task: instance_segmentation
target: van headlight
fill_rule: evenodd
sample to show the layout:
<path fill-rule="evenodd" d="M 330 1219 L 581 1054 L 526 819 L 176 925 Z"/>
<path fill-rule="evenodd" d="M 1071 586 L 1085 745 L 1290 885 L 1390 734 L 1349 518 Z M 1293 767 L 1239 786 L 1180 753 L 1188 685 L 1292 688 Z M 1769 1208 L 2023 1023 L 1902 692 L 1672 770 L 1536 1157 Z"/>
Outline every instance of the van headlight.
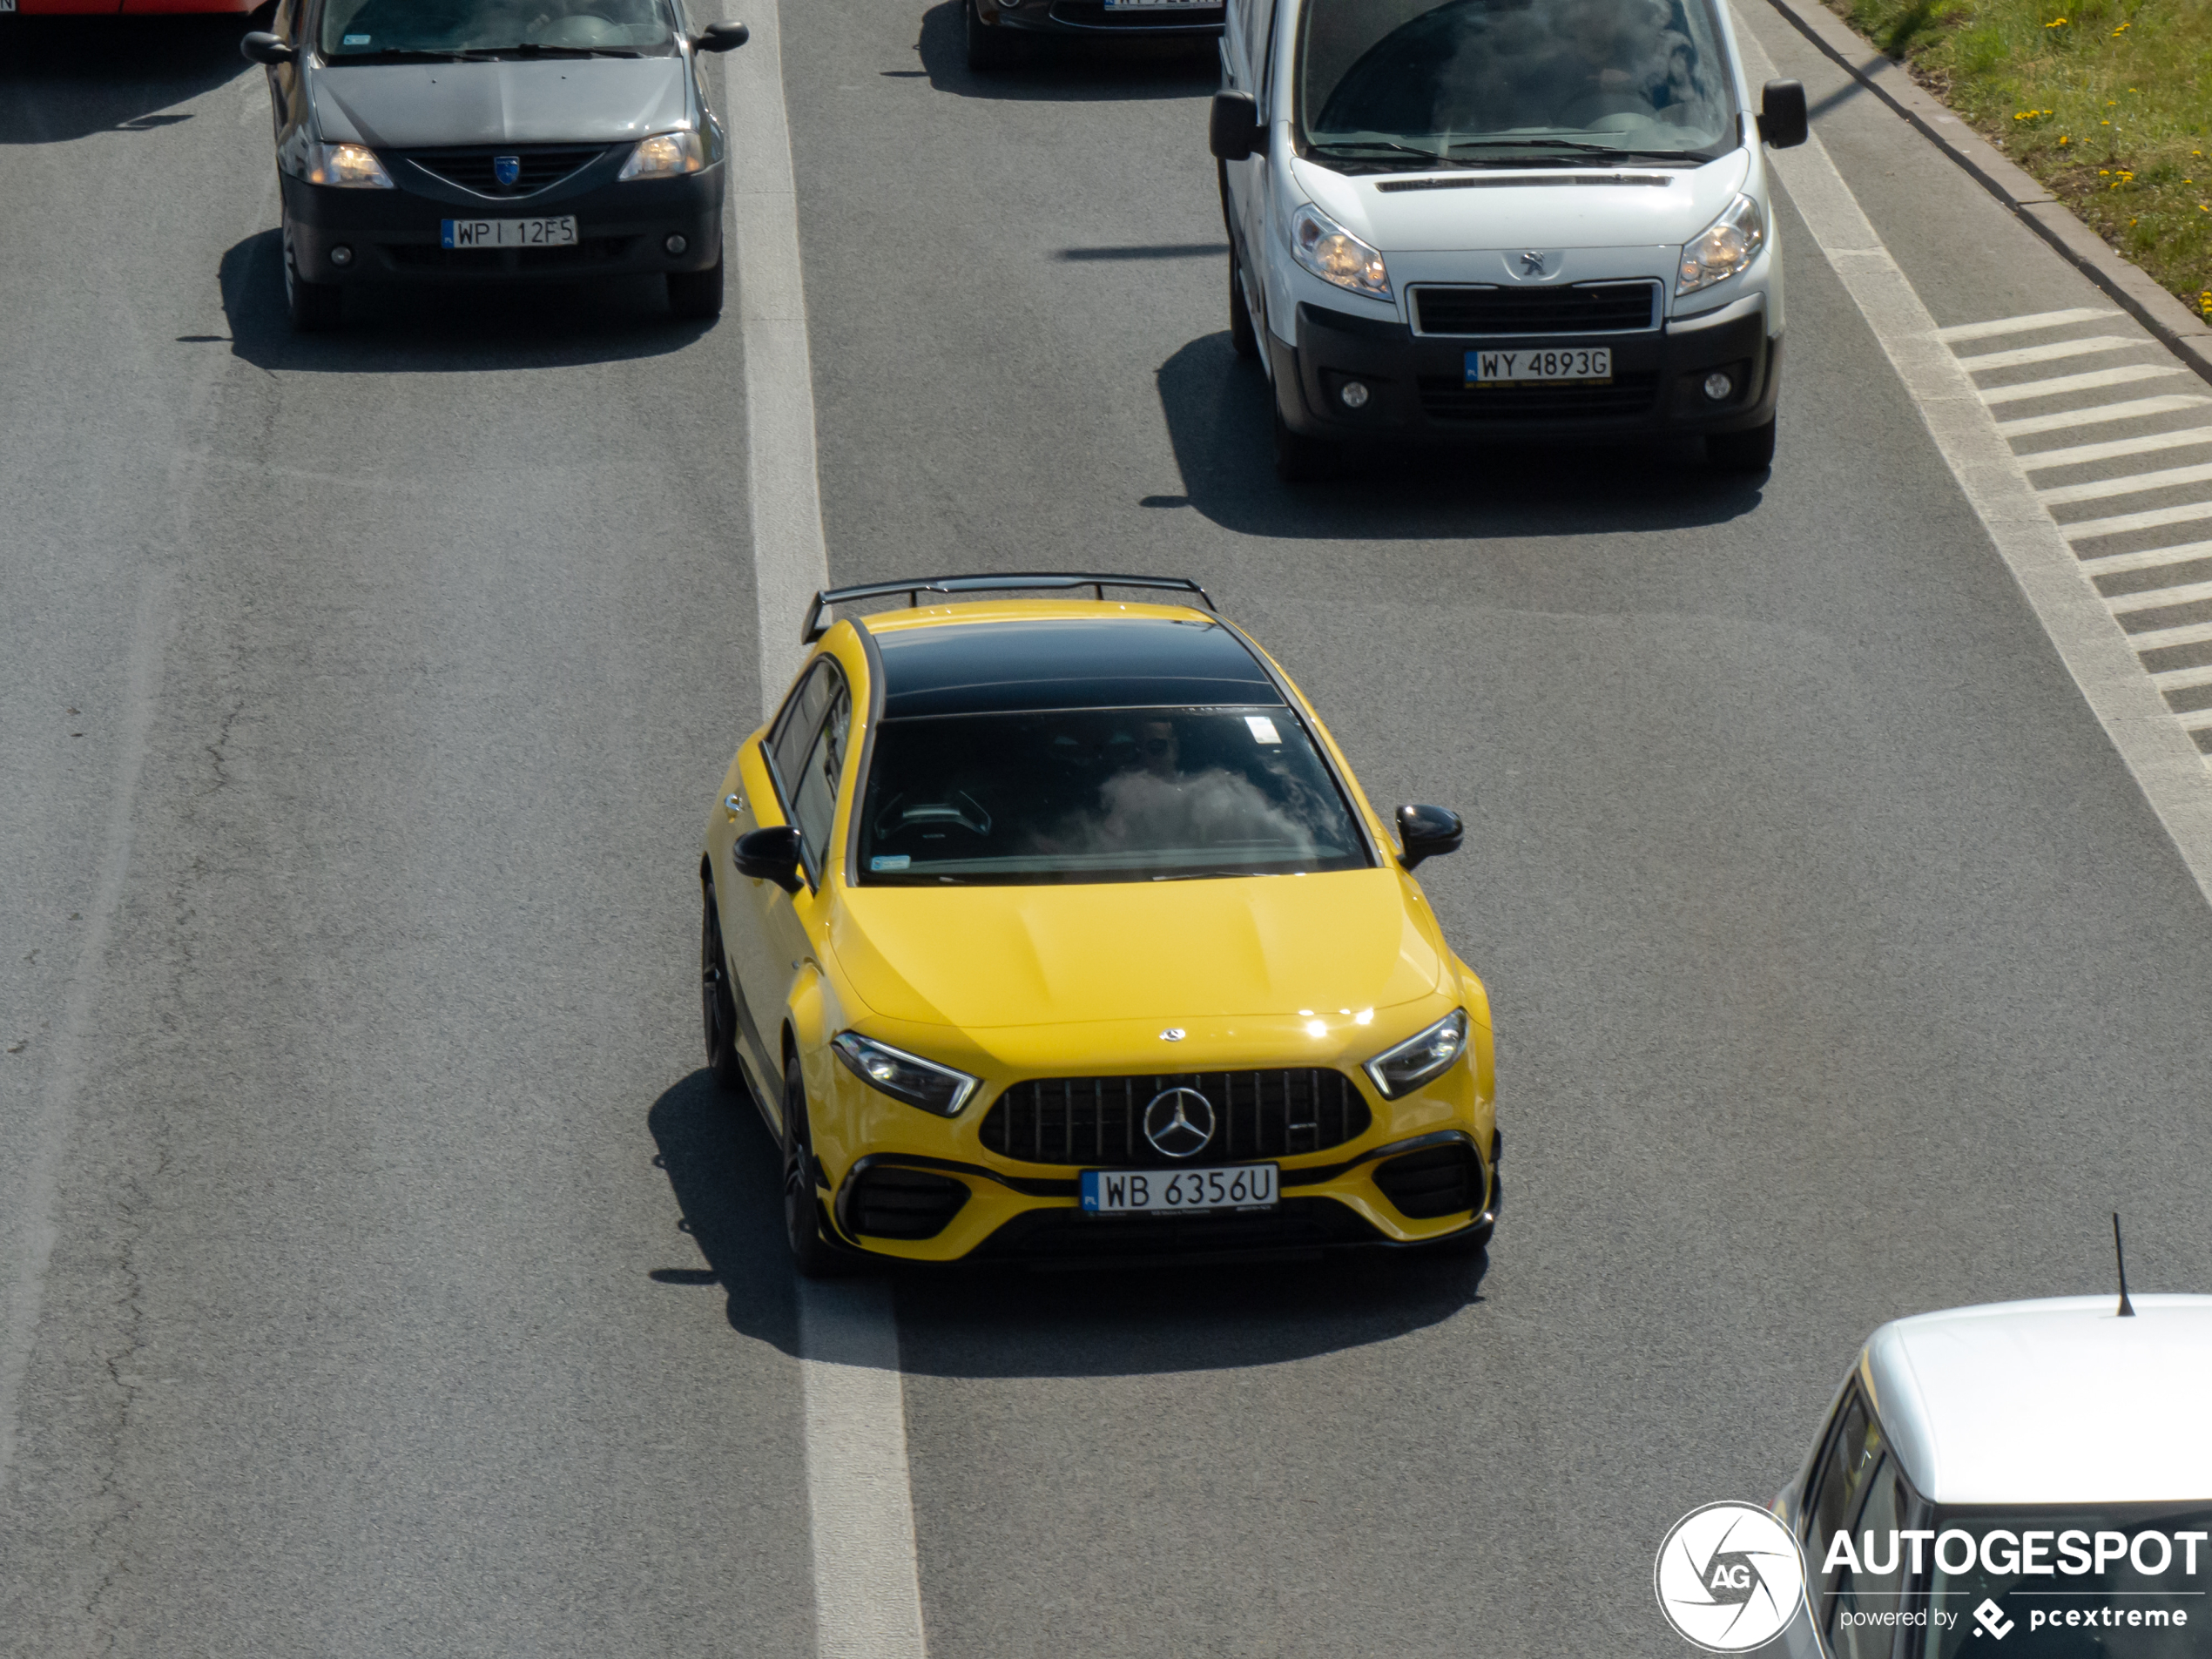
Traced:
<path fill-rule="evenodd" d="M 836 1035 L 831 1047 L 846 1067 L 871 1087 L 912 1105 L 948 1117 L 957 1115 L 979 1085 L 979 1079 L 957 1070 L 887 1046 L 849 1030 Z"/>
<path fill-rule="evenodd" d="M 1386 1099 L 1396 1099 L 1438 1076 L 1455 1063 L 1465 1051 L 1468 1022 L 1465 1010 L 1457 1010 L 1421 1032 L 1367 1061 L 1363 1069 L 1380 1095 Z"/>
<path fill-rule="evenodd" d="M 705 165 L 704 148 L 696 131 L 684 130 L 654 135 L 639 141 L 617 176 L 619 180 L 673 177 L 699 172 Z"/>
<path fill-rule="evenodd" d="M 1717 283 L 1748 268 L 1764 242 L 1764 218 L 1757 203 L 1740 193 L 1712 224 L 1683 247 L 1676 293 L 1685 294 Z"/>
<path fill-rule="evenodd" d="M 374 152 L 363 145 L 347 142 L 334 143 L 315 142 L 306 146 L 303 176 L 308 183 L 327 186 L 393 189 L 393 182 Z"/>
<path fill-rule="evenodd" d="M 1340 226 L 1310 204 L 1297 208 L 1291 220 L 1291 242 L 1295 259 L 1308 270 L 1332 284 L 1369 297 L 1389 300 L 1393 294 L 1383 254 Z"/>

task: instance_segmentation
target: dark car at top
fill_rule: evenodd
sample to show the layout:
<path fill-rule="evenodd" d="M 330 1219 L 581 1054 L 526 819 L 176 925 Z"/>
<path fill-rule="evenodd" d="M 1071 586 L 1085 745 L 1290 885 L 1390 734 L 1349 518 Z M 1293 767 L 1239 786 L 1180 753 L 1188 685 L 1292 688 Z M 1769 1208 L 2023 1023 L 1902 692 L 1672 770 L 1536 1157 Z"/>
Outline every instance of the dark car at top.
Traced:
<path fill-rule="evenodd" d="M 245 55 L 267 67 L 283 203 L 284 272 L 292 325 L 308 331 L 339 326 L 346 289 L 357 285 L 473 280 L 574 280 L 649 274 L 664 276 L 673 313 L 707 319 L 721 310 L 726 138 L 701 72 L 701 56 L 744 44 L 743 25 L 719 23 L 691 37 L 674 0 L 280 0 L 270 30 L 246 37 Z"/>

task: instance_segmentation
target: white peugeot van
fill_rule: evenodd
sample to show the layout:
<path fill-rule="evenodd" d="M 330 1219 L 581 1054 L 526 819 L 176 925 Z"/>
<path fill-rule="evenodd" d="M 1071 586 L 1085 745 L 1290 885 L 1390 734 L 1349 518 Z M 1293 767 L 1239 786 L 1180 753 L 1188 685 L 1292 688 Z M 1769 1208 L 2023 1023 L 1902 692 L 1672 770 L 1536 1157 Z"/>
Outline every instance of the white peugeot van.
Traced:
<path fill-rule="evenodd" d="M 1361 438 L 1468 442 L 1678 431 L 1703 435 L 1710 461 L 1724 469 L 1764 469 L 1773 455 L 1784 318 L 1776 228 L 1760 145 L 1803 143 L 1808 118 L 1801 84 L 1769 82 L 1756 117 L 1723 6 L 1704 0 L 1229 0 L 1211 132 L 1231 241 L 1229 293 L 1232 339 L 1241 354 L 1259 357 L 1274 388 L 1277 469 L 1292 480 L 1325 470 L 1338 445 Z"/>

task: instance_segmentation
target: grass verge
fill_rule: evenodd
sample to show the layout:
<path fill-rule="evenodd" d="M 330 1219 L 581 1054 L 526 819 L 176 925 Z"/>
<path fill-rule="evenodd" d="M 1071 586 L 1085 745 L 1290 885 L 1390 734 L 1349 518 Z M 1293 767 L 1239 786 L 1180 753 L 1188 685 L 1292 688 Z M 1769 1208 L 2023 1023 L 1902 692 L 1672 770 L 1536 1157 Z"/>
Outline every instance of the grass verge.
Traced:
<path fill-rule="evenodd" d="M 2202 314 L 2212 318 L 2212 0 L 1827 0 L 1834 9 L 1999 146 L 2114 246 Z"/>

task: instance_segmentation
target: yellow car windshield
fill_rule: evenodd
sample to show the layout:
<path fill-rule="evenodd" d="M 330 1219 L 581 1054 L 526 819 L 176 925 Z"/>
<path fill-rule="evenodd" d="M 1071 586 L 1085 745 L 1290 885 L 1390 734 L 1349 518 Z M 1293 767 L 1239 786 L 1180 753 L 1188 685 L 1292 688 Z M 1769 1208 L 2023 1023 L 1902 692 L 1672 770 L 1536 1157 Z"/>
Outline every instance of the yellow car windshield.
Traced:
<path fill-rule="evenodd" d="M 1348 806 L 1302 726 L 1284 705 L 1247 707 L 1080 709 L 891 718 L 879 728 L 856 828 L 859 880 L 867 884 L 1110 882 L 1301 873 L 1367 867 L 1372 860 Z"/>

